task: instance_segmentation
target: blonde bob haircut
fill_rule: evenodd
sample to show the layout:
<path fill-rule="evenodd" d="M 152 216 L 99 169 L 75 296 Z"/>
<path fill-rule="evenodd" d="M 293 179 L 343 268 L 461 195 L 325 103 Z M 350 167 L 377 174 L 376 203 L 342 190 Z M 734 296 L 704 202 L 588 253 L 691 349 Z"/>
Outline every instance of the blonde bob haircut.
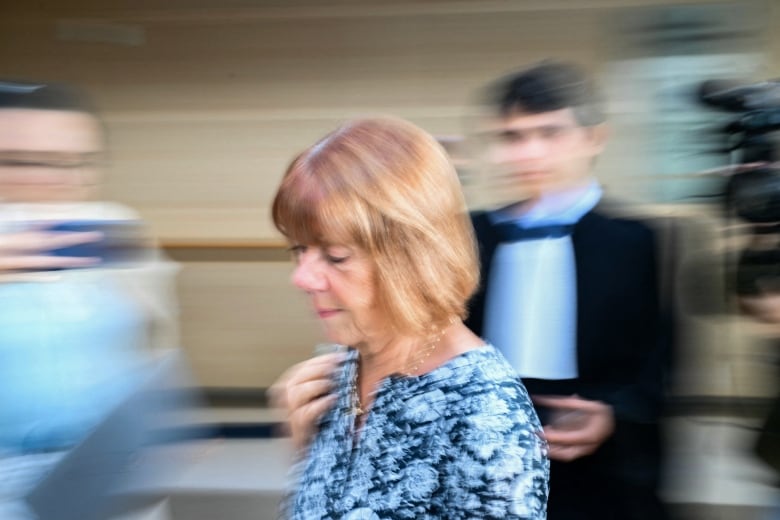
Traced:
<path fill-rule="evenodd" d="M 392 118 L 372 118 L 347 122 L 295 158 L 288 168 L 273 201 L 272 214 L 275 226 L 291 243 L 320 246 L 345 245 L 360 248 L 375 265 L 376 303 L 398 333 L 423 334 L 443 325 L 455 316 L 465 318 L 467 301 L 475 290 L 480 275 L 472 228 L 456 173 L 443 148 L 427 133 L 409 122 Z"/>

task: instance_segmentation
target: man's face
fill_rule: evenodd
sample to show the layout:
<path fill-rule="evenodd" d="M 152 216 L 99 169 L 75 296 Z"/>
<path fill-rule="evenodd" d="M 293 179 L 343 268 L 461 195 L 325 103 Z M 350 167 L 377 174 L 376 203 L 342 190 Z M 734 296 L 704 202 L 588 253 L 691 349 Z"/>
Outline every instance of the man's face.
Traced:
<path fill-rule="evenodd" d="M 570 108 L 535 114 L 515 113 L 495 121 L 488 130 L 491 140 L 488 158 L 492 165 L 498 183 L 522 198 L 539 196 L 548 192 L 561 190 L 581 184 L 589 177 L 594 158 L 602 151 L 605 139 L 605 129 L 602 125 L 591 127 L 580 126 Z"/>
<path fill-rule="evenodd" d="M 102 132 L 99 122 L 91 115 L 79 112 L 32 109 L 0 109 L 0 200 L 8 202 L 68 202 L 88 199 L 95 188 L 98 178 L 98 166 L 102 152 Z"/>

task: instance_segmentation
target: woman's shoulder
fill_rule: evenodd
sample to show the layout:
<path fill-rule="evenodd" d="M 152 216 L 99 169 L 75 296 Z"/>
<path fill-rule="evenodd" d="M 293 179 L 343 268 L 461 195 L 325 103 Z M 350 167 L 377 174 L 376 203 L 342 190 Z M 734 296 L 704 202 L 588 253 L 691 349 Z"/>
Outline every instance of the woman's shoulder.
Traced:
<path fill-rule="evenodd" d="M 489 344 L 485 344 L 479 347 L 468 350 L 450 360 L 430 373 L 431 377 L 445 385 L 477 387 L 497 385 L 522 386 L 520 379 L 515 370 L 495 347 Z"/>
<path fill-rule="evenodd" d="M 524 416 L 535 416 L 530 398 L 518 375 L 513 368 L 492 345 L 486 345 L 470 350 L 454 358 L 430 374 L 434 377 L 434 384 L 442 392 L 457 397 L 449 399 L 453 412 L 462 411 L 474 416 L 503 414 L 510 415 L 518 412 Z"/>

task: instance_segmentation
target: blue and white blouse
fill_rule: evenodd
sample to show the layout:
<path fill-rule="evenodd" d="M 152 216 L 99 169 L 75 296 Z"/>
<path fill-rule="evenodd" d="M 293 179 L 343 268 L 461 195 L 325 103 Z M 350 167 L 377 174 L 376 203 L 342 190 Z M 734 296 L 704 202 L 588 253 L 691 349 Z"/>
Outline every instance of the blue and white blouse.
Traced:
<path fill-rule="evenodd" d="M 546 519 L 549 467 L 545 443 L 540 436 L 541 427 L 526 391 L 513 369 L 493 346 L 485 346 L 459 355 L 431 372 L 417 377 L 392 375 L 381 382 L 362 430 L 355 436 L 355 418 L 350 412 L 350 389 L 357 367 L 357 352 L 352 349 L 337 376 L 338 400 L 336 405 L 323 416 L 318 435 L 313 439 L 308 455 L 293 468 L 294 487 L 284 506 L 287 516 L 296 520 L 330 519 L 347 520 L 424 519 Z"/>

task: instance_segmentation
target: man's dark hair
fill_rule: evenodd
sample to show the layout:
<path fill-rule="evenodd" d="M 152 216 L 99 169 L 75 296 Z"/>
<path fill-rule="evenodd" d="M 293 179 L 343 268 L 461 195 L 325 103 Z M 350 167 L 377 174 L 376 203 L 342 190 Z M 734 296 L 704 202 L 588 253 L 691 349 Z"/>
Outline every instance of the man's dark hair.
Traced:
<path fill-rule="evenodd" d="M 42 83 L 8 80 L 0 80 L 0 109 L 32 109 L 66 111 L 82 112 L 93 115 L 97 115 L 96 108 L 87 94 L 76 87 L 60 83 Z"/>
<path fill-rule="evenodd" d="M 501 117 L 507 117 L 517 113 L 536 114 L 568 108 L 572 108 L 578 123 L 583 126 L 593 126 L 606 121 L 601 99 L 592 82 L 582 69 L 572 64 L 547 60 L 528 68 L 501 78 L 488 87 L 487 100 L 497 111 Z"/>

